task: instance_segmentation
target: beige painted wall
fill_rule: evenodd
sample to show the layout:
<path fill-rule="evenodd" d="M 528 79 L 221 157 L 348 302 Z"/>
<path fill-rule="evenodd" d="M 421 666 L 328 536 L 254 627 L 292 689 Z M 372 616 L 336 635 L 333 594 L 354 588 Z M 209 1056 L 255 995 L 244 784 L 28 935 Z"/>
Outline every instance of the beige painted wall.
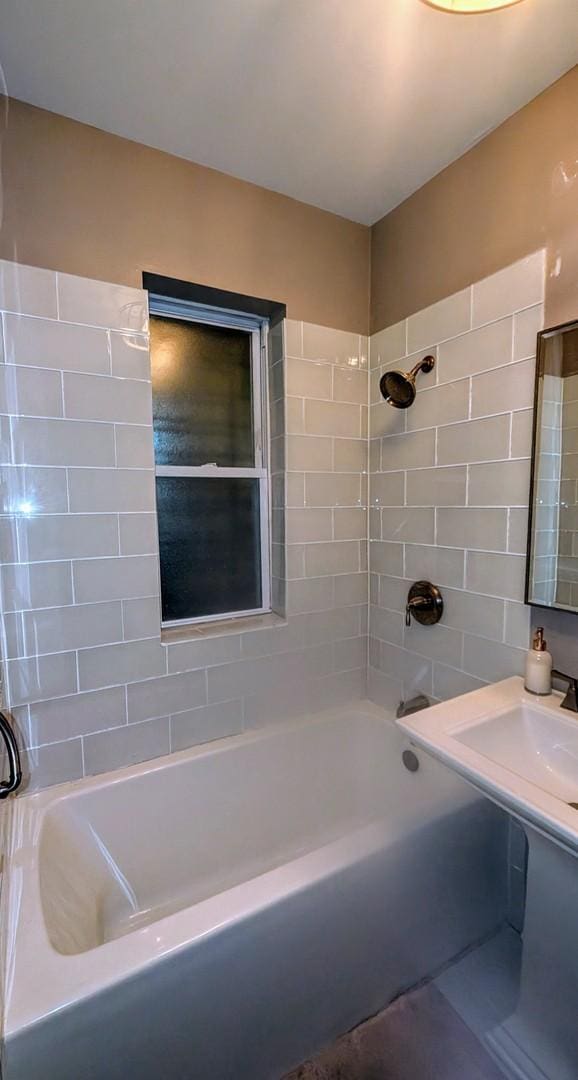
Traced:
<path fill-rule="evenodd" d="M 6 101 L 2 137 L 2 224 L 0 230 L 0 257 L 86 276 L 139 286 L 143 269 L 286 302 L 290 317 L 356 332 L 367 332 L 370 309 L 373 333 L 544 246 L 549 254 L 545 321 L 550 325 L 578 316 L 578 66 L 370 229 L 278 194 L 17 101 Z"/>
<path fill-rule="evenodd" d="M 578 66 L 372 227 L 371 332 L 376 332 L 543 246 L 548 250 L 546 320 L 547 326 L 578 317 Z"/>
<path fill-rule="evenodd" d="M 367 227 L 203 167 L 14 100 L 3 99 L 1 142 L 2 221 L 0 231 L 0 258 L 132 286 L 142 286 L 141 271 L 145 270 L 287 303 L 289 317 L 349 331 L 368 333 L 370 231 Z"/>

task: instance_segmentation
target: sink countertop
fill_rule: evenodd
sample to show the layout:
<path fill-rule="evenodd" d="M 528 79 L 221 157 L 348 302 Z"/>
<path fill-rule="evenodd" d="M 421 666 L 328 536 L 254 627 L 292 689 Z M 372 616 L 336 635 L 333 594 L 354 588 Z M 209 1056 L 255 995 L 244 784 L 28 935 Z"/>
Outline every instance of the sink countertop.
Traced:
<path fill-rule="evenodd" d="M 556 692 L 544 697 L 535 696 L 524 689 L 523 680 L 516 676 L 439 704 L 397 721 L 413 742 L 452 768 L 496 802 L 578 856 L 578 714 L 561 709 L 562 694 Z"/>

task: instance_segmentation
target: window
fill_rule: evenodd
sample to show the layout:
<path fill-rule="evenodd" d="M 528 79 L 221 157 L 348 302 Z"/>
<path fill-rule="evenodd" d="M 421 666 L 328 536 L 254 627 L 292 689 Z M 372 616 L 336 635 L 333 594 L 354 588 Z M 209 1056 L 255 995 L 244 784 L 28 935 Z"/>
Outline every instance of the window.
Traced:
<path fill-rule="evenodd" d="M 265 413 L 265 374 L 266 320 L 158 296 L 150 295 L 150 322 L 154 433 L 163 626 L 235 617 L 270 610 L 269 556 L 269 494 Z"/>

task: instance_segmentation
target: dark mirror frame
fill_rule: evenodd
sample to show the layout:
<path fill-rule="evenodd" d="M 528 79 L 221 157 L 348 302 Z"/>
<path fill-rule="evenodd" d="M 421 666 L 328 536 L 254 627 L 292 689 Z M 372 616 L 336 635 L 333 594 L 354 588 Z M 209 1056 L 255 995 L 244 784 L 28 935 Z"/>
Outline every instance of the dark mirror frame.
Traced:
<path fill-rule="evenodd" d="M 529 501 L 524 600 L 526 605 L 547 610 L 557 610 L 578 615 L 578 608 L 556 604 L 544 604 L 530 599 L 530 591 L 532 576 L 532 550 L 534 515 L 534 490 L 536 478 L 536 469 L 537 461 L 536 456 L 540 415 L 539 417 L 540 380 L 542 376 L 545 357 L 544 342 L 556 335 L 578 329 L 578 319 L 551 327 L 546 328 L 539 332 L 537 336 L 535 382 L 534 387 L 532 433 L 530 475 Z"/>

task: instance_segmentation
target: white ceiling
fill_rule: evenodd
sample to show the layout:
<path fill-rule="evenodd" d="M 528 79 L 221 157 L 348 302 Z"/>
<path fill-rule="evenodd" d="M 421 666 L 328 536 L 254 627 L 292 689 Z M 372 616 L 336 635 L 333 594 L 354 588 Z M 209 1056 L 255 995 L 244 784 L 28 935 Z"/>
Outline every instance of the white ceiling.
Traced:
<path fill-rule="evenodd" d="M 578 61 L 578 0 L 530 0 L 503 11 L 475 17 L 440 13 L 416 0 L 1 0 L 0 58 L 9 95 L 250 181 L 368 224 L 382 216 Z"/>

